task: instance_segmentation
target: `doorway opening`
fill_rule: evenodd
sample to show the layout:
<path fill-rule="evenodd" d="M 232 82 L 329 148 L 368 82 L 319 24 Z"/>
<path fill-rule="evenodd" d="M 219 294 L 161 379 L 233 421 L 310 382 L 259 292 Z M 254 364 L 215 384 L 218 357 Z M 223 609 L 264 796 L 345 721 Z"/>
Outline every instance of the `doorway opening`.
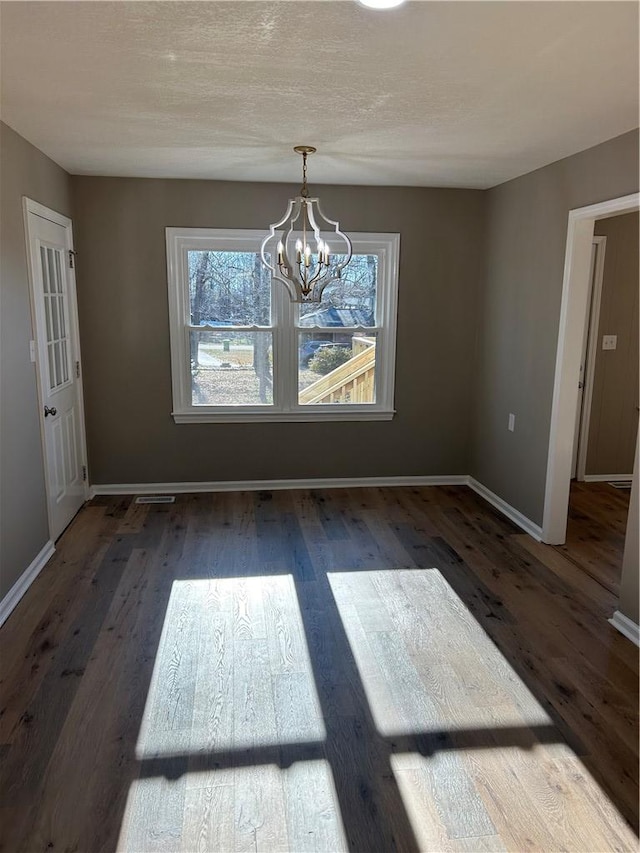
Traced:
<path fill-rule="evenodd" d="M 617 598 L 620 590 L 638 424 L 639 352 L 638 314 L 640 298 L 638 260 L 639 212 L 631 212 L 595 221 L 588 300 L 578 387 L 578 399 L 566 538 L 565 543 L 556 547 L 585 573 Z"/>
<path fill-rule="evenodd" d="M 569 215 L 554 388 L 553 398 L 542 536 L 544 543 L 559 545 L 564 544 L 566 539 L 568 512 L 579 394 L 580 366 L 582 358 L 591 280 L 594 227 L 596 220 L 603 219 L 638 210 L 640 206 L 640 192 L 570 211 Z"/>

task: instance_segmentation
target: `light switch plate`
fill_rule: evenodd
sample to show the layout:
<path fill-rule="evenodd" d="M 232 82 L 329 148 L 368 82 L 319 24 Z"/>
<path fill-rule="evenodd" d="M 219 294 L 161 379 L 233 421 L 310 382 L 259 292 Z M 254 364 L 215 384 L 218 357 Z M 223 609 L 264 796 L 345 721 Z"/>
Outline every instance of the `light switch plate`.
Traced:
<path fill-rule="evenodd" d="M 617 335 L 604 335 L 602 341 L 602 350 L 615 350 L 617 347 Z"/>

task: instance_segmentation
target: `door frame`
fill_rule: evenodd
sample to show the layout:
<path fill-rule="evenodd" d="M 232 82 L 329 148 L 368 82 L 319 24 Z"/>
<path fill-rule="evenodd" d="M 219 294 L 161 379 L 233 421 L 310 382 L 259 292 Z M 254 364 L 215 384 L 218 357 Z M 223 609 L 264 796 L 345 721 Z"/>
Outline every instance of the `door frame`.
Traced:
<path fill-rule="evenodd" d="M 591 242 L 596 246 L 592 281 L 589 286 L 587 320 L 588 337 L 586 345 L 583 380 L 584 384 L 578 438 L 578 453 L 576 469 L 576 480 L 581 481 L 585 480 L 587 454 L 595 371 L 600 313 L 606 251 L 606 236 L 594 235 Z"/>
<path fill-rule="evenodd" d="M 32 358 L 35 367 L 38 403 L 38 414 L 43 457 L 44 476 L 47 499 L 47 518 L 50 537 L 53 529 L 50 508 L 50 487 L 43 413 L 44 401 L 43 386 L 38 349 L 42 342 L 38 341 L 38 328 L 36 320 L 36 271 L 34 270 L 32 252 L 32 234 L 29 220 L 31 213 L 65 228 L 67 260 L 66 270 L 67 300 L 71 330 L 74 340 L 75 359 L 80 363 L 79 375 L 75 376 L 79 416 L 79 427 L 82 463 L 86 471 L 86 477 L 83 481 L 84 496 L 85 502 L 89 497 L 89 481 L 86 438 L 82 359 L 81 355 L 75 267 L 68 265 L 69 252 L 74 253 L 72 219 L 53 210 L 23 195 L 23 214 L 30 301 L 32 345 Z"/>
<path fill-rule="evenodd" d="M 566 537 L 572 457 L 578 399 L 578 380 L 590 281 L 590 265 L 595 220 L 635 211 L 640 208 L 640 192 L 624 196 L 569 211 L 553 396 L 547 467 L 542 533 L 542 541 L 549 544 L 564 544 Z"/>

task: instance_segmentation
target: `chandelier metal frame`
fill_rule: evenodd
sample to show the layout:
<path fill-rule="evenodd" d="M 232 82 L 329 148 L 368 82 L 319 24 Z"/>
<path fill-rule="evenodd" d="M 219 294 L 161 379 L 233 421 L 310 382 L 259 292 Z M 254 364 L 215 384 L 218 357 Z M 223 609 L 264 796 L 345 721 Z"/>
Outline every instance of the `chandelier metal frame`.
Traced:
<path fill-rule="evenodd" d="M 292 149 L 303 157 L 303 182 L 299 195 L 289 200 L 287 210 L 282 218 L 269 226 L 269 233 L 261 243 L 261 257 L 263 265 L 270 270 L 272 277 L 286 285 L 293 302 L 304 303 L 320 302 L 324 290 L 330 283 L 339 280 L 352 255 L 352 245 L 348 236 L 340 230 L 339 222 L 330 219 L 323 212 L 318 198 L 310 196 L 307 184 L 307 157 L 317 151 L 314 146 L 300 145 Z M 335 246 L 331 247 L 323 236 L 319 220 L 332 235 L 342 240 L 345 248 L 337 253 L 345 258 L 337 262 L 335 258 Z M 308 241 L 315 238 L 317 251 L 312 251 Z"/>

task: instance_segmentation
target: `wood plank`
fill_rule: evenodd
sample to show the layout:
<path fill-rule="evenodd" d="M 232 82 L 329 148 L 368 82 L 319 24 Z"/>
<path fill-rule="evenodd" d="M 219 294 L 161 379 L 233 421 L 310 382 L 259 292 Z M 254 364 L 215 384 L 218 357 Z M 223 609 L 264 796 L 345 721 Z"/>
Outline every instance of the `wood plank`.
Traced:
<path fill-rule="evenodd" d="M 234 840 L 233 812 L 234 790 L 232 785 L 191 788 L 186 794 L 180 849 L 197 853 L 209 853 L 229 851 L 233 850 Z"/>
<path fill-rule="evenodd" d="M 348 851 L 335 787 L 331 773 L 326 761 L 307 761 L 296 763 L 285 771 L 283 780 L 286 808 L 287 828 L 289 849 L 298 853 L 340 853 Z"/>
<path fill-rule="evenodd" d="M 495 835 L 495 829 L 488 816 L 473 783 L 453 750 L 437 750 L 424 762 L 420 756 L 416 757 L 417 765 L 426 772 L 432 791 L 434 802 L 450 838 L 487 835 Z M 429 730 L 440 730 L 446 723 L 428 694 L 417 672 L 410 662 L 405 650 L 395 637 L 388 634 L 376 633 L 369 636 L 374 652 L 381 662 L 385 678 L 393 695 L 402 697 L 396 703 L 399 709 L 404 731 L 419 733 L 416 740 L 418 748 L 424 741 L 429 748 Z"/>
<path fill-rule="evenodd" d="M 276 575 L 265 580 L 262 587 L 264 596 L 267 643 L 269 651 L 269 670 L 272 675 L 297 672 L 306 673 L 309 668 L 309 657 L 295 586 L 290 575 Z"/>
<path fill-rule="evenodd" d="M 234 721 L 234 641 L 232 625 L 232 615 L 219 606 L 220 598 L 216 595 L 210 595 L 210 590 L 233 582 L 228 580 L 206 582 L 208 587 L 201 599 L 199 642 L 189 749 L 191 770 L 202 756 L 207 760 L 217 752 L 228 750 L 233 746 Z M 218 784 L 215 771 L 206 774 L 198 773 L 195 785 L 207 787 Z"/>
<path fill-rule="evenodd" d="M 234 692 L 234 750 L 243 755 L 243 766 L 236 767 L 234 774 L 234 851 L 287 850 L 288 846 L 283 784 L 281 771 L 276 766 L 261 763 L 257 751 L 266 746 L 279 744 L 272 681 L 269 670 L 269 654 L 266 642 L 261 640 L 244 640 L 235 642 Z"/>

